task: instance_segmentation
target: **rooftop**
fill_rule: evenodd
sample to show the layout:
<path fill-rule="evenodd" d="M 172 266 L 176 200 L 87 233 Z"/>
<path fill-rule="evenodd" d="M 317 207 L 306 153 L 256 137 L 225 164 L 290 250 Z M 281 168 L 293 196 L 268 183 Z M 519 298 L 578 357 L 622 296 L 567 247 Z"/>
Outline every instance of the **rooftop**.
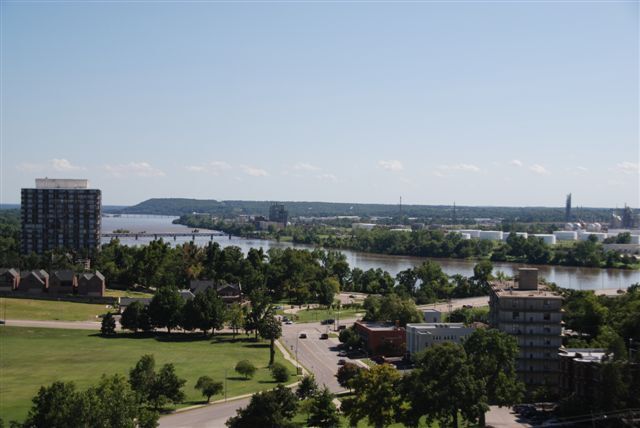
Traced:
<path fill-rule="evenodd" d="M 391 323 L 376 322 L 366 321 L 356 321 L 356 324 L 359 324 L 368 329 L 374 331 L 392 331 L 402 328 L 398 327 Z"/>
<path fill-rule="evenodd" d="M 84 179 L 51 179 L 46 177 L 44 178 L 36 178 L 36 189 L 88 189 L 88 180 Z"/>
<path fill-rule="evenodd" d="M 606 358 L 608 354 L 606 349 L 596 348 L 560 348 L 559 355 L 573 358 L 577 361 L 584 362 L 602 362 Z"/>
<path fill-rule="evenodd" d="M 420 330 L 443 329 L 441 328 L 455 329 L 468 328 L 462 323 L 411 323 L 407 325 L 407 329 L 414 328 Z"/>
<path fill-rule="evenodd" d="M 551 299 L 563 299 L 560 295 L 550 290 L 543 284 L 538 284 L 538 288 L 535 290 L 523 290 L 518 288 L 516 282 L 512 281 L 496 281 L 491 284 L 493 290 L 498 297 L 527 297 Z"/>

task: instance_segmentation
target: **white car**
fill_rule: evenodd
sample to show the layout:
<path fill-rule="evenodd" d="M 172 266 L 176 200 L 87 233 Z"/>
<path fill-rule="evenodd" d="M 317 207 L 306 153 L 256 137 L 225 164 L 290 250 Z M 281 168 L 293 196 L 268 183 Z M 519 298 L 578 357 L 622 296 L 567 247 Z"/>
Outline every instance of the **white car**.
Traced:
<path fill-rule="evenodd" d="M 293 323 L 293 321 L 289 320 L 288 320 L 284 323 L 287 325 L 292 325 Z"/>

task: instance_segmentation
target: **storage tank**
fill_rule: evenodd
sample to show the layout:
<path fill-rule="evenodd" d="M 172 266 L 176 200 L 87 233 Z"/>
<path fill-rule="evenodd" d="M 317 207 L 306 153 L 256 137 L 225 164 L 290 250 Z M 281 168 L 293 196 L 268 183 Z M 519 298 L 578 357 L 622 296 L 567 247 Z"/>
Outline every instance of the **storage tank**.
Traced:
<path fill-rule="evenodd" d="M 631 235 L 631 239 L 630 243 L 633 244 L 640 245 L 640 235 Z"/>
<path fill-rule="evenodd" d="M 576 241 L 577 239 L 577 232 L 573 231 L 556 231 L 552 233 L 556 238 L 557 241 Z"/>
<path fill-rule="evenodd" d="M 529 238 L 528 237 L 528 233 L 526 232 L 515 232 L 515 234 L 517 236 L 523 237 L 525 239 Z M 507 241 L 507 240 L 511 233 L 514 233 L 514 232 L 503 232 L 503 241 Z"/>
<path fill-rule="evenodd" d="M 595 236 L 598 240 L 600 242 L 607 238 L 607 233 L 589 232 L 587 232 L 580 235 L 580 240 L 583 241 L 587 241 L 591 235 Z"/>
<path fill-rule="evenodd" d="M 602 228 L 602 226 L 598 223 L 591 223 L 587 225 L 586 229 L 590 232 L 600 232 Z"/>
<path fill-rule="evenodd" d="M 458 231 L 461 233 L 467 233 L 469 234 L 471 238 L 479 238 L 480 232 L 480 230 L 465 229 Z"/>
<path fill-rule="evenodd" d="M 503 232 L 501 231 L 480 231 L 479 236 L 480 240 L 492 240 L 490 241 L 502 240 L 503 236 Z"/>
<path fill-rule="evenodd" d="M 555 245 L 556 243 L 556 239 L 555 235 L 551 234 L 534 234 L 533 236 L 540 238 L 542 238 L 544 243 L 550 245 Z"/>

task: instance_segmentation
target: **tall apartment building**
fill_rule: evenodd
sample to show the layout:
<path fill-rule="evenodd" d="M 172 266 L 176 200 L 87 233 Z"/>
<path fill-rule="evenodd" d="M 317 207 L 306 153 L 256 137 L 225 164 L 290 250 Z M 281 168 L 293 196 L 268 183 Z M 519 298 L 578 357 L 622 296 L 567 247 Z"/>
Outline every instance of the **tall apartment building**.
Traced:
<path fill-rule="evenodd" d="M 269 215 L 269 221 L 272 222 L 282 223 L 286 227 L 288 220 L 288 212 L 283 204 L 274 203 L 270 206 Z"/>
<path fill-rule="evenodd" d="M 93 254 L 98 248 L 100 243 L 101 223 L 101 191 L 97 189 L 88 189 L 88 180 L 68 179 L 45 179 L 36 179 L 36 188 L 22 188 L 21 193 L 21 250 L 23 254 L 35 253 L 42 254 L 48 250 L 61 249 L 66 249 L 81 253 Z"/>
<path fill-rule="evenodd" d="M 562 324 L 562 297 L 538 283 L 538 269 L 520 268 L 517 283 L 510 281 L 493 282 L 490 297 L 490 312 L 489 317 L 491 326 L 511 335 L 517 339 L 519 350 L 516 367 L 520 379 L 528 385 L 557 384 L 559 369 L 558 349 L 561 345 Z"/>

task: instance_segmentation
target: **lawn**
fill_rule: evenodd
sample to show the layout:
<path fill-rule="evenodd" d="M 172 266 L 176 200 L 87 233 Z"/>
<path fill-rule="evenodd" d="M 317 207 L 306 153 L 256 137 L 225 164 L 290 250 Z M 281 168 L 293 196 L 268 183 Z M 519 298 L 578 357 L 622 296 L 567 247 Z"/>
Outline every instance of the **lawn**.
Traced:
<path fill-rule="evenodd" d="M 153 294 L 149 292 L 133 291 L 128 290 L 106 289 L 105 294 L 106 297 L 120 297 L 143 298 L 152 298 Z"/>
<path fill-rule="evenodd" d="M 44 320 L 77 321 L 98 320 L 98 316 L 103 314 L 110 310 L 105 304 L 91 304 L 48 300 L 44 300 L 13 298 L 0 298 L 0 317 L 4 319 L 27 320 Z"/>
<path fill-rule="evenodd" d="M 235 342 L 231 342 L 231 337 L 218 335 L 210 339 L 197 335 L 175 333 L 170 336 L 163 334 L 153 337 L 134 337 L 129 334 L 119 334 L 113 338 L 101 338 L 96 332 L 83 330 L 46 329 L 1 326 L 0 330 L 0 414 L 6 420 L 23 420 L 30 407 L 30 401 L 42 384 L 47 385 L 57 380 L 75 382 L 80 389 L 85 389 L 98 381 L 101 375 L 119 373 L 126 376 L 142 354 L 154 354 L 156 361 L 156 370 L 164 363 L 174 363 L 177 374 L 187 380 L 185 387 L 186 401 L 182 406 L 200 403 L 204 399 L 194 387 L 198 377 L 209 374 L 214 380 L 224 381 L 226 372 L 228 397 L 275 387 L 267 367 L 269 353 L 268 342 L 253 342 L 243 336 Z M 243 359 L 251 360 L 258 369 L 253 379 L 245 380 L 233 370 L 237 362 Z M 276 359 L 288 367 L 292 375 L 296 369 L 277 351 Z M 211 399 L 220 399 L 220 395 Z"/>
<path fill-rule="evenodd" d="M 326 319 L 338 319 L 338 311 L 323 309 L 306 309 L 297 312 L 295 315 L 294 320 L 301 323 L 320 321 Z M 339 319 L 355 318 L 357 314 L 364 315 L 364 310 L 360 308 L 358 309 L 345 309 L 340 311 L 339 315 Z M 284 314 L 290 318 L 291 318 L 293 314 Z"/>

